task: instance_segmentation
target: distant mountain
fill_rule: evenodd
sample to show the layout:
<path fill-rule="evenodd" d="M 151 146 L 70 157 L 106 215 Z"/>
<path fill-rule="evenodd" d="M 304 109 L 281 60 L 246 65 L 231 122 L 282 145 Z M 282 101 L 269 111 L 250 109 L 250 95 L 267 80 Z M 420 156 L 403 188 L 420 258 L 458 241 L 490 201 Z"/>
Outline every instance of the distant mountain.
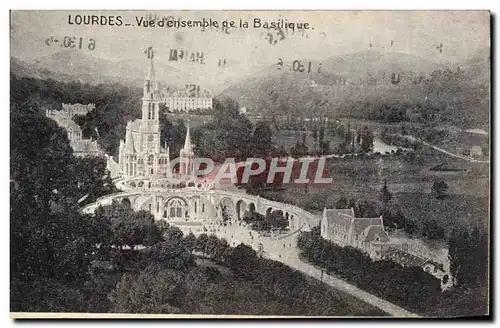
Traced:
<path fill-rule="evenodd" d="M 470 76 L 472 80 L 482 84 L 489 85 L 490 83 L 491 65 L 490 52 L 490 48 L 484 48 L 478 50 L 474 55 L 464 62 L 460 64 L 461 68 Z"/>
<path fill-rule="evenodd" d="M 440 67 L 438 63 L 430 61 L 414 55 L 394 52 L 383 52 L 367 50 L 355 53 L 331 57 L 326 60 L 322 65 L 326 71 L 333 72 L 351 79 L 362 78 L 370 74 L 376 75 L 391 74 L 395 72 L 411 71 L 417 74 L 427 74 Z"/>
<path fill-rule="evenodd" d="M 443 67 L 439 64 L 413 55 L 393 52 L 363 51 L 357 53 L 334 56 L 322 61 L 311 61 L 311 69 L 308 73 L 309 60 L 300 60 L 305 72 L 293 71 L 293 63 L 283 63 L 283 69 L 279 69 L 277 64 L 258 72 L 253 76 L 233 85 L 222 92 L 220 96 L 227 96 L 233 98 L 248 109 L 264 114 L 270 111 L 277 113 L 299 113 L 307 115 L 309 111 L 325 113 L 337 110 L 346 102 L 354 102 L 373 97 L 383 97 L 387 99 L 422 96 L 422 88 L 413 84 L 414 80 L 421 76 L 426 76 L 436 69 Z"/>
<path fill-rule="evenodd" d="M 79 81 L 92 84 L 105 83 L 119 83 L 138 87 L 142 86 L 147 70 L 147 64 L 145 60 L 129 60 L 113 61 L 95 57 L 76 51 L 63 51 L 51 55 L 38 58 L 32 62 L 28 63 L 15 58 L 11 58 L 11 72 L 21 76 L 28 76 L 42 78 L 51 78 L 62 81 Z M 157 61 L 155 64 L 155 70 L 160 73 L 168 72 L 168 86 L 181 86 L 190 82 L 180 70 Z M 161 85 L 161 74 L 157 74 L 159 78 L 159 82 Z"/>
<path fill-rule="evenodd" d="M 118 82 L 125 85 L 133 86 L 137 86 L 141 81 L 129 79 L 118 79 L 115 77 L 111 77 L 102 75 L 98 76 L 87 73 L 80 73 L 76 75 L 64 73 L 45 68 L 37 64 L 29 63 L 25 62 L 11 56 L 10 63 L 10 72 L 20 77 L 31 77 L 45 80 L 50 79 L 68 83 L 69 82 L 77 81 L 83 83 L 87 83 L 95 85 L 101 83 L 114 83 Z"/>

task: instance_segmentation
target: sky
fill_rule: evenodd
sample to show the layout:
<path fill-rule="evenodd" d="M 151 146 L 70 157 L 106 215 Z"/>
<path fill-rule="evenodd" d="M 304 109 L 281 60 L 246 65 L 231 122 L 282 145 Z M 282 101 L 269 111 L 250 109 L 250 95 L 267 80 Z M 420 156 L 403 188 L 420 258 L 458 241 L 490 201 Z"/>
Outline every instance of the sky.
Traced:
<path fill-rule="evenodd" d="M 477 50 L 489 47 L 490 43 L 489 12 L 485 11 L 202 11 L 77 11 L 11 11 L 11 55 L 23 60 L 29 61 L 61 51 L 60 45 L 46 45 L 45 40 L 52 36 L 61 40 L 66 36 L 71 36 L 96 39 L 96 48 L 92 51 L 71 49 L 71 51 L 85 51 L 85 54 L 111 60 L 133 60 L 144 58 L 144 49 L 151 45 L 155 47 L 155 60 L 167 62 L 170 50 L 174 48 L 203 53 L 207 65 L 177 64 L 190 66 L 190 74 L 217 73 L 218 59 L 226 59 L 227 65 L 233 65 L 238 73 L 243 70 L 276 63 L 278 58 L 288 61 L 299 59 L 324 59 L 331 56 L 367 50 L 392 51 L 408 53 L 435 61 L 460 62 L 472 56 Z M 214 31 L 203 31 L 199 28 L 172 28 L 160 27 L 148 28 L 133 26 L 99 26 L 69 25 L 69 14 L 74 22 L 77 15 L 89 15 L 122 16 L 123 23 L 136 24 L 136 19 L 150 14 L 164 17 L 169 16 L 186 20 L 212 19 L 220 22 L 226 19 L 235 21 L 238 27 L 240 19 L 249 22 L 249 28 L 235 28 L 226 33 Z M 299 33 L 286 35 L 284 40 L 272 45 L 265 37 L 267 29 L 253 27 L 254 17 L 269 22 L 285 19 L 289 22 L 308 22 L 313 29 L 307 30 L 307 38 Z M 442 53 L 437 48 L 439 44 L 443 44 Z"/>

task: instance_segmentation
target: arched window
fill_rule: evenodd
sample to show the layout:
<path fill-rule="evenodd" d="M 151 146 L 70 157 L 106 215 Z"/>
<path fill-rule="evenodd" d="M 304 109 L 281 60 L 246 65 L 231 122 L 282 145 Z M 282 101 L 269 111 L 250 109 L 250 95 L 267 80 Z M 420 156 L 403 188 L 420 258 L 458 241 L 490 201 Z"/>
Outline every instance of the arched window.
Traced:
<path fill-rule="evenodd" d="M 147 162 L 149 166 L 152 166 L 154 163 L 154 155 L 149 155 L 148 160 L 148 162 Z"/>
<path fill-rule="evenodd" d="M 189 211 L 188 204 L 183 200 L 178 198 L 174 198 L 174 199 L 169 200 L 166 205 L 167 209 L 166 213 L 168 213 L 170 218 L 185 218 L 189 217 Z"/>

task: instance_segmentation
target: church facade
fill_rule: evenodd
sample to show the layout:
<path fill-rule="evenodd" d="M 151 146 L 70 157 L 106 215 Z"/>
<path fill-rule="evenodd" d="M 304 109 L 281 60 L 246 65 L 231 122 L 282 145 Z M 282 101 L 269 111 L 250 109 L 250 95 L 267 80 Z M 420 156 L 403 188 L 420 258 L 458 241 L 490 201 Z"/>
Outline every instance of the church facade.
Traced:
<path fill-rule="evenodd" d="M 153 58 L 153 50 L 150 46 L 147 51 L 147 55 L 149 63 L 148 72 L 143 86 L 142 109 L 142 118 L 127 122 L 125 140 L 120 140 L 119 151 L 119 166 L 124 177 L 144 176 L 149 177 L 158 177 L 167 176 L 171 171 L 169 148 L 166 144 L 162 146 L 160 140 L 160 130 L 159 113 L 160 95 L 155 77 Z M 188 127 L 186 138 L 185 146 L 181 153 L 181 161 L 180 165 L 181 173 L 190 173 L 193 171 L 188 164 L 192 164 L 194 155 Z M 183 157 L 185 162 L 181 162 Z"/>

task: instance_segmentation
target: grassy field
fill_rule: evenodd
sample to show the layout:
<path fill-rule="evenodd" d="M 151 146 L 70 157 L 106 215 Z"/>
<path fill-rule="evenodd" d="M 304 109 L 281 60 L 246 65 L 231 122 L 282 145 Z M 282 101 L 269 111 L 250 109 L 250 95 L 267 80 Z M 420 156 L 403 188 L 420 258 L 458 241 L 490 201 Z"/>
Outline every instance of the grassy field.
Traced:
<path fill-rule="evenodd" d="M 422 156 L 422 161 L 408 162 L 399 157 L 329 159 L 327 163 L 327 171 L 323 176 L 332 178 L 334 183 L 327 185 L 311 185 L 307 187 L 290 184 L 283 185 L 284 190 L 273 192 L 268 192 L 262 196 L 294 204 L 318 213 L 324 208 L 334 208 L 337 200 L 341 197 L 377 201 L 385 179 L 390 191 L 393 195 L 393 199 L 404 211 L 405 216 L 418 222 L 424 219 L 436 219 L 447 231 L 452 229 L 458 223 L 470 226 L 479 226 L 483 229 L 487 228 L 489 213 L 489 193 L 490 187 L 489 166 L 485 164 L 470 163 L 459 159 L 450 158 L 433 151 L 426 151 Z M 448 186 L 448 197 L 441 201 L 437 200 L 432 193 L 432 184 L 438 179 L 445 181 Z M 434 166 L 444 162 L 453 167 L 465 168 L 469 171 L 442 172 L 429 170 Z"/>
<path fill-rule="evenodd" d="M 283 130 L 279 130 L 274 132 L 273 137 L 273 141 L 276 146 L 284 146 L 286 151 L 289 152 L 291 147 L 295 145 L 297 140 L 301 140 L 303 133 L 306 133 L 306 144 L 309 149 L 312 150 L 314 149 L 314 142 L 313 133 L 310 131 L 299 131 Z M 325 133 L 324 137 L 324 141 L 330 142 L 330 149 L 339 144 L 341 141 L 338 137 L 334 137 Z M 319 137 L 319 131 L 318 133 L 318 139 Z"/>
<path fill-rule="evenodd" d="M 421 193 L 395 193 L 394 200 L 401 205 L 403 212 L 407 218 L 417 221 L 428 220 L 436 220 L 441 226 L 445 227 L 445 232 L 448 232 L 459 225 L 470 227 L 478 227 L 484 231 L 488 227 L 489 209 L 489 201 L 488 197 L 481 197 L 470 195 L 449 195 L 443 200 L 436 199 L 433 195 Z"/>

